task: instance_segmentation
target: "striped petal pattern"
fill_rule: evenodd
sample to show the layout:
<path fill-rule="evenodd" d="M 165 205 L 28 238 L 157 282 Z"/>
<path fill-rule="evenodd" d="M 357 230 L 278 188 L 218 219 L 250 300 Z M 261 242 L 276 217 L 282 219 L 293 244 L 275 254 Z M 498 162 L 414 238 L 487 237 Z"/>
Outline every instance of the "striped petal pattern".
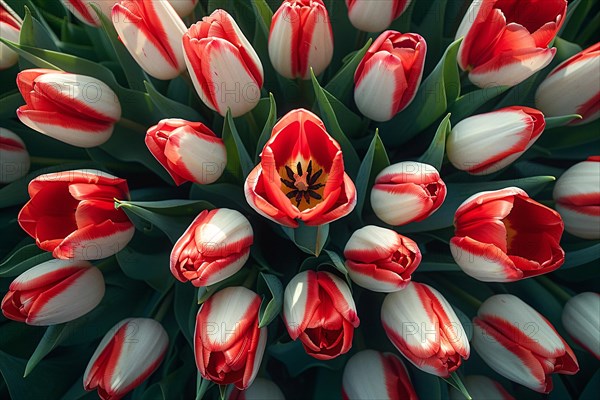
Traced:
<path fill-rule="evenodd" d="M 95 308 L 103 298 L 105 291 L 105 283 L 101 271 L 86 261 L 56 260 L 51 260 L 31 268 L 20 275 L 11 283 L 8 291 L 2 301 L 1 306 L 4 316 L 15 321 L 24 322 L 30 325 L 43 326 L 54 325 L 74 320 L 86 314 Z"/>
<path fill-rule="evenodd" d="M 152 319 L 146 318 L 130 318 L 117 323 L 111 330 L 107 332 L 89 362 L 83 377 L 84 390 L 90 391 L 97 389 L 98 396 L 103 400 L 119 400 L 149 377 L 160 365 L 166 353 L 169 340 L 167 333 L 160 323 Z"/>
<path fill-rule="evenodd" d="M 241 269 L 249 258 L 251 246 L 253 242 L 253 230 L 248 220 L 242 214 L 235 210 L 222 208 L 209 211 L 202 211 L 191 224 L 174 246 L 170 258 L 170 269 L 175 278 L 182 282 L 190 281 L 194 286 L 200 287 L 212 285 L 233 275 Z"/>
<path fill-rule="evenodd" d="M 593 292 L 585 292 L 572 297 L 566 304 L 562 313 L 562 325 L 575 341 L 600 360 L 600 294 Z"/>
<path fill-rule="evenodd" d="M 67 10 L 68 10 L 80 21 L 88 25 L 95 27 L 100 27 L 101 25 L 100 19 L 91 5 L 93 5 L 100 9 L 101 12 L 110 19 L 111 9 L 118 0 L 61 0 Z"/>
<path fill-rule="evenodd" d="M 391 165 L 382 170 L 376 178 L 371 194 L 371 205 L 377 217 L 387 224 L 397 226 L 425 219 L 436 211 L 444 202 L 446 195 L 446 186 L 435 167 L 427 164 L 412 161 L 408 161 Z"/>
<path fill-rule="evenodd" d="M 17 43 L 19 43 L 19 39 L 22 22 L 21 18 L 2 0 L 0 0 L 0 37 L 7 40 Z M 11 67 L 17 63 L 19 55 L 3 43 L 0 43 L 0 71 Z"/>
<path fill-rule="evenodd" d="M 407 9 L 412 0 L 380 0 L 376 1 L 368 0 L 345 0 L 348 10 L 348 16 L 350 21 L 354 27 L 360 30 L 368 32 L 379 32 L 388 28 L 393 21 L 397 18 Z"/>
<path fill-rule="evenodd" d="M 450 305 L 438 291 L 428 285 L 412 282 L 405 289 L 386 295 L 381 311 L 381 320 L 387 336 L 397 349 L 412 363 L 418 368 L 426 372 L 442 377 L 448 377 L 453 372 L 460 367 L 463 359 L 468 359 L 470 352 L 469 341 L 460 321 Z"/>
<path fill-rule="evenodd" d="M 20 137 L 10 130 L 0 127 L 0 184 L 4 184 L 12 182 L 24 176 L 28 173 L 30 166 L 30 157 L 24 143 L 20 138 Z"/>
<path fill-rule="evenodd" d="M 299 273 L 290 281 L 285 290 L 284 295 L 283 318 L 289 334 L 292 340 L 300 339 L 307 354 L 321 360 L 328 360 L 350 351 L 354 330 L 360 323 L 350 289 L 343 280 L 328 272 L 310 270 Z"/>
<path fill-rule="evenodd" d="M 488 113 L 473 116 L 465 119 L 456 124 L 448 137 L 446 147 L 448 158 L 457 169 L 476 175 L 484 175 L 494 173 L 509 165 L 517 159 L 536 142 L 544 130 L 546 125 L 544 115 L 539 111 L 528 107 L 518 106 L 504 108 Z"/>
<path fill-rule="evenodd" d="M 194 349 L 197 366 L 201 375 L 215 383 L 221 385 L 234 384 L 237 389 L 246 390 L 253 382 L 259 369 L 266 345 L 267 335 L 267 327 L 258 328 L 258 315 L 261 299 L 257 294 L 243 287 L 228 287 L 211 296 L 201 307 L 197 315 L 194 339 Z"/>
<path fill-rule="evenodd" d="M 79 260 L 94 260 L 109 257 L 124 248 L 133 236 L 135 229 L 123 210 L 114 208 L 114 199 L 128 200 L 129 196 L 128 186 L 125 180 L 97 170 L 73 170 L 41 175 L 30 181 L 28 188 L 30 199 L 21 210 L 18 216 L 18 221 L 22 229 L 37 241 L 36 243 L 41 249 L 52 252 L 55 258 Z"/>
<path fill-rule="evenodd" d="M 477 315 L 473 320 L 474 325 L 473 346 L 482 359 L 495 371 L 506 378 L 541 393 L 549 393 L 552 389 L 552 383 L 551 374 L 556 373 L 573 375 L 580 370 L 573 351 L 559 335 L 551 324 L 539 313 L 514 295 L 506 294 L 499 294 L 491 297 L 484 302 L 479 309 Z"/>

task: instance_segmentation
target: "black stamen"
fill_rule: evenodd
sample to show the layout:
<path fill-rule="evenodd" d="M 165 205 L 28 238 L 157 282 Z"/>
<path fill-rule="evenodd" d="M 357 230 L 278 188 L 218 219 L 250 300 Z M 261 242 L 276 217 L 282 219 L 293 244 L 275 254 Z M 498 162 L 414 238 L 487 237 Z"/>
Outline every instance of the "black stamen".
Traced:
<path fill-rule="evenodd" d="M 322 199 L 322 196 L 312 190 L 308 190 L 308 191 L 304 193 L 308 193 L 311 197 L 315 199 L 320 200 Z"/>
<path fill-rule="evenodd" d="M 297 165 L 297 171 L 298 175 L 302 176 L 303 175 L 302 171 L 302 167 L 301 162 L 298 162 Z"/>
<path fill-rule="evenodd" d="M 308 191 L 306 191 L 303 193 L 305 201 L 309 204 L 310 204 L 310 196 Z"/>
<path fill-rule="evenodd" d="M 296 188 L 293 182 L 291 181 L 286 180 L 282 178 L 280 178 L 281 182 L 287 187 L 291 189 L 295 190 Z"/>
<path fill-rule="evenodd" d="M 292 198 L 296 196 L 299 192 L 298 190 L 292 190 L 294 191 L 290 191 L 286 196 L 291 199 Z"/>
<path fill-rule="evenodd" d="M 294 174 L 293 170 L 288 166 L 287 165 L 285 166 L 286 172 L 288 177 L 292 182 L 295 181 Z"/>
<path fill-rule="evenodd" d="M 300 203 L 302 200 L 303 192 L 299 191 L 297 194 L 295 199 L 297 203 L 296 206 L 298 207 Z"/>
<path fill-rule="evenodd" d="M 323 171 L 321 168 L 320 170 L 315 173 L 308 182 L 309 185 L 311 185 L 315 184 L 319 177 L 322 175 Z"/>
<path fill-rule="evenodd" d="M 313 169 L 312 168 L 312 160 L 310 160 L 307 169 L 307 182 L 309 182 L 310 181 Z"/>

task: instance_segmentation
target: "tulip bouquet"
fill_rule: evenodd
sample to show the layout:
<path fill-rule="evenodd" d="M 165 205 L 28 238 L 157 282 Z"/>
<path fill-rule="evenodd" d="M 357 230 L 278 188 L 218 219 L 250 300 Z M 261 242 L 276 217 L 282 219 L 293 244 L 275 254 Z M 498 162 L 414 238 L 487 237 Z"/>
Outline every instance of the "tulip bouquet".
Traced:
<path fill-rule="evenodd" d="M 131 399 L 135 400 L 220 399 L 596 399 L 600 385 L 600 83 L 599 2 L 587 0 L 0 0 L 0 399 Z"/>

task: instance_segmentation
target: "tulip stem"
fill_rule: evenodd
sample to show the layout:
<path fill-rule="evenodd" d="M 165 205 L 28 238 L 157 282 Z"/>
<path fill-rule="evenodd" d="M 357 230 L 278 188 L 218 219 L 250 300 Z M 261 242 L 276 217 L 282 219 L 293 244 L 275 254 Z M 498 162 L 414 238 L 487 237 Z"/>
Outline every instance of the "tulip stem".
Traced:
<path fill-rule="evenodd" d="M 174 292 L 170 289 L 167 295 L 162 302 L 155 315 L 154 318 L 156 321 L 161 322 L 169 310 L 170 307 L 174 297 Z"/>
<path fill-rule="evenodd" d="M 147 127 L 141 124 L 126 118 L 122 118 L 116 123 L 124 128 L 137 132 L 145 135 L 147 131 Z"/>
<path fill-rule="evenodd" d="M 244 281 L 242 285 L 243 286 L 249 289 L 253 290 L 259 272 L 257 268 L 253 266 L 250 272 Z"/>
<path fill-rule="evenodd" d="M 357 50 L 361 49 L 364 45 L 366 41 L 367 37 L 367 33 L 366 31 L 358 30 L 356 38 L 355 47 L 356 51 Z"/>
<path fill-rule="evenodd" d="M 262 130 L 260 130 L 257 123 L 252 111 L 248 111 L 244 116 L 248 125 L 253 138 L 257 141 L 260 135 Z"/>
<path fill-rule="evenodd" d="M 554 282 L 546 276 L 539 276 L 535 278 L 541 285 L 562 302 L 565 303 L 570 300 L 572 296 L 561 287 Z"/>

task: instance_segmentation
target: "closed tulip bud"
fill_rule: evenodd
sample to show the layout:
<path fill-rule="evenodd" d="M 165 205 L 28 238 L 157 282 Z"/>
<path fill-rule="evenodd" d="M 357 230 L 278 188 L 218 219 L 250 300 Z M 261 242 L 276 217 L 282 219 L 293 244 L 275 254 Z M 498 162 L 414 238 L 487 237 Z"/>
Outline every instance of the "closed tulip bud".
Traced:
<path fill-rule="evenodd" d="M 425 219 L 435 212 L 444 202 L 446 195 L 446 186 L 435 167 L 427 164 L 412 161 L 408 161 L 391 165 L 382 170 L 376 178 L 371 194 L 371 207 L 379 219 L 388 224 L 397 226 Z"/>
<path fill-rule="evenodd" d="M 354 329 L 359 326 L 360 322 L 356 312 L 356 307 L 349 287 L 343 280 L 328 272 L 308 270 L 297 274 L 288 284 L 284 293 L 283 318 L 289 334 L 292 340 L 300 339 L 307 354 L 321 360 L 329 360 L 349 351 L 352 345 Z"/>
<path fill-rule="evenodd" d="M 72 170 L 40 175 L 30 182 L 28 188 L 30 199 L 21 210 L 18 216 L 18 221 L 22 229 L 36 240 L 37 246 L 46 251 L 50 251 L 56 259 L 93 260 L 109 257 L 124 248 L 133 236 L 135 229 L 123 210 L 114 208 L 115 199 L 129 200 L 128 186 L 125 180 L 100 171 L 92 170 Z"/>
<path fill-rule="evenodd" d="M 112 20 L 120 39 L 131 55 L 145 72 L 155 78 L 165 80 L 176 78 L 186 69 L 185 65 L 181 40 L 187 28 L 168 1 L 144 0 L 119 0 L 112 9 Z"/>
<path fill-rule="evenodd" d="M 412 0 L 380 0 L 376 1 L 368 0 L 345 0 L 348 10 L 348 16 L 350 21 L 354 27 L 360 30 L 368 32 L 379 32 L 388 28 L 393 21 L 397 18 L 407 9 Z"/>
<path fill-rule="evenodd" d="M 572 297 L 566 304 L 562 313 L 562 324 L 567 331 L 575 341 L 600 360 L 600 294 L 592 292 L 585 292 Z"/>
<path fill-rule="evenodd" d="M 259 328 L 258 314 L 262 297 L 244 287 L 227 287 L 213 295 L 202 305 L 197 315 L 194 339 L 194 349 L 197 366 L 202 377 L 220 385 L 234 384 L 237 389 L 246 390 L 253 382 L 258 372 L 266 346 L 267 334 L 267 327 Z"/>
<path fill-rule="evenodd" d="M 511 164 L 530 148 L 541 135 L 546 125 L 544 115 L 539 111 L 531 108 L 520 106 L 514 106 L 466 118 L 455 125 L 448 137 L 446 148 L 448 159 L 458 169 L 476 175 L 484 175 L 493 173 Z"/>
<path fill-rule="evenodd" d="M 470 375 L 463 378 L 462 380 L 465 387 L 473 399 L 492 400 L 514 400 L 514 397 L 510 395 L 502 385 L 495 381 L 483 375 Z M 450 400 L 464 400 L 464 396 L 459 390 L 454 389 L 450 391 Z"/>
<path fill-rule="evenodd" d="M 582 115 L 582 119 L 571 122 L 572 125 L 592 122 L 600 117 L 600 42 L 591 46 L 562 63 L 551 72 L 538 87 L 535 98 L 535 105 L 548 116 L 553 117 L 574 114 Z"/>
<path fill-rule="evenodd" d="M 96 27 L 100 27 L 101 25 L 100 19 L 92 6 L 93 5 L 100 9 L 101 12 L 110 19 L 111 11 L 112 6 L 119 0 L 61 0 L 65 7 L 80 21 L 88 25 Z"/>
<path fill-rule="evenodd" d="M 183 37 L 184 58 L 194 86 L 200 98 L 206 106 L 224 116 L 229 108 L 233 117 L 241 116 L 254 108 L 260 99 L 260 93 L 263 82 L 263 68 L 258 56 L 232 17 L 225 11 L 219 9 L 190 27 Z"/>
<path fill-rule="evenodd" d="M 410 380 L 407 369 L 399 357 L 391 353 L 382 353 L 372 350 L 364 350 L 351 357 L 344 368 L 343 375 L 342 398 L 346 400 L 363 400 L 367 399 L 390 400 L 394 399 L 411 400 L 417 400 L 418 398 Z"/>
<path fill-rule="evenodd" d="M 29 325 L 44 326 L 60 324 L 79 318 L 94 309 L 101 301 L 105 292 L 105 283 L 101 271 L 86 261 L 51 260 L 31 268 L 20 275 L 10 284 L 8 293 L 4 296 L 1 305 L 4 316 L 15 321 L 24 322 Z"/>
<path fill-rule="evenodd" d="M 227 399 L 230 400 L 285 400 L 285 396 L 279 387 L 272 381 L 262 378 L 256 378 L 252 384 L 245 390 L 233 389 Z"/>
<path fill-rule="evenodd" d="M 391 230 L 375 226 L 369 225 L 355 231 L 347 243 L 344 250 L 345 263 L 350 277 L 355 283 L 370 290 L 381 292 L 393 292 L 403 289 L 411 281 L 411 275 L 417 268 L 422 258 L 420 250 L 414 241 Z"/>
<path fill-rule="evenodd" d="M 219 179 L 224 172 L 227 161 L 226 149 L 223 140 L 217 137 L 211 129 L 199 122 L 191 122 L 180 119 L 164 119 L 154 126 L 148 129 L 145 140 L 146 145 L 152 154 L 167 171 L 178 186 L 188 181 L 202 184 L 210 184 Z"/>
<path fill-rule="evenodd" d="M 0 184 L 4 184 L 12 182 L 24 176 L 28 173 L 30 166 L 30 157 L 23 141 L 14 133 L 8 129 L 0 128 Z"/>
<path fill-rule="evenodd" d="M 200 287 L 212 285 L 233 275 L 240 270 L 249 258 L 250 248 L 253 242 L 253 231 L 249 222 L 242 214 L 235 210 L 222 208 L 209 211 L 202 211 L 195 219 L 175 244 L 171 253 L 170 262 L 170 268 L 173 275 L 181 282 L 191 281 L 194 286 Z"/>
<path fill-rule="evenodd" d="M 571 349 L 548 321 L 539 313 L 514 295 L 506 294 L 499 294 L 488 298 L 480 307 L 476 316 L 473 320 L 474 330 L 472 341 L 473 346 L 479 355 L 494 371 L 508 379 L 541 393 L 549 393 L 552 389 L 552 383 L 551 374 L 556 373 L 572 375 L 579 371 L 579 367 L 576 359 Z"/>
<path fill-rule="evenodd" d="M 197 4 L 199 0 L 168 0 L 168 1 L 179 16 L 183 18 L 188 15 L 193 11 Z"/>
<path fill-rule="evenodd" d="M 467 199 L 457 210 L 454 217 L 455 233 L 450 242 L 450 248 L 455 261 L 465 273 L 476 279 L 486 282 L 511 282 L 547 273 L 557 269 L 563 264 L 565 255 L 560 245 L 560 241 L 563 231 L 563 223 L 559 214 L 555 211 L 533 200 L 520 188 L 510 187 L 501 190 L 482 192 L 476 194 Z"/>
<path fill-rule="evenodd" d="M 4 1 L 0 0 L 0 38 L 8 40 L 19 44 L 20 31 L 22 23 L 21 19 Z M 11 67 L 17 63 L 19 55 L 3 43 L 0 43 L 0 71 Z"/>
<path fill-rule="evenodd" d="M 144 318 L 129 318 L 118 323 L 105 335 L 89 362 L 84 374 L 83 380 L 84 390 L 89 391 L 96 389 L 101 400 L 116 400 L 120 399 L 147 379 L 160 365 L 166 353 L 169 340 L 167 333 L 160 323 L 152 319 Z"/>
<path fill-rule="evenodd" d="M 470 352 L 469 341 L 460 321 L 450 305 L 438 291 L 428 285 L 412 282 L 405 289 L 386 295 L 381 310 L 381 318 L 384 329 L 389 339 L 400 352 L 412 363 L 418 368 L 431 374 L 446 378 L 460 367 L 463 359 L 468 359 Z"/>
<path fill-rule="evenodd" d="M 586 239 L 600 239 L 600 189 L 599 185 L 600 179 L 600 156 L 592 156 L 585 161 L 574 165 L 565 172 L 557 181 L 554 189 L 553 196 L 556 203 L 555 207 L 563 219 L 566 231 L 575 236 Z"/>
<path fill-rule="evenodd" d="M 466 13 L 457 31 L 456 39 L 464 37 L 459 49 L 458 62 L 461 69 L 468 72 L 470 81 L 480 87 L 513 86 L 523 81 L 549 64 L 556 53 L 556 48 L 547 48 L 554 39 L 566 17 L 567 0 L 536 0 L 520 2 L 489 0 L 474 0 Z"/>
<path fill-rule="evenodd" d="M 17 76 L 17 85 L 27 105 L 17 108 L 17 115 L 20 121 L 32 129 L 51 137 L 74 146 L 87 148 L 101 145 L 111 137 L 115 123 L 119 121 L 121 116 L 121 106 L 115 93 L 104 83 L 92 77 L 45 69 L 31 69 L 20 72 Z"/>
<path fill-rule="evenodd" d="M 424 38 L 417 34 L 411 33 L 402 34 L 395 31 L 386 31 L 379 36 L 366 53 L 356 70 L 354 78 L 355 82 L 354 98 L 357 106 L 361 113 L 367 117 L 376 121 L 388 121 L 410 104 L 414 98 L 421 81 L 423 72 L 427 46 Z"/>
<path fill-rule="evenodd" d="M 327 10 L 322 0 L 285 0 L 273 16 L 271 23 L 268 44 L 269 57 L 276 71 L 283 76 L 290 79 L 298 78 L 305 80 L 310 79 L 310 69 L 312 68 L 315 75 L 321 74 L 330 64 L 333 54 L 333 35 Z"/>

